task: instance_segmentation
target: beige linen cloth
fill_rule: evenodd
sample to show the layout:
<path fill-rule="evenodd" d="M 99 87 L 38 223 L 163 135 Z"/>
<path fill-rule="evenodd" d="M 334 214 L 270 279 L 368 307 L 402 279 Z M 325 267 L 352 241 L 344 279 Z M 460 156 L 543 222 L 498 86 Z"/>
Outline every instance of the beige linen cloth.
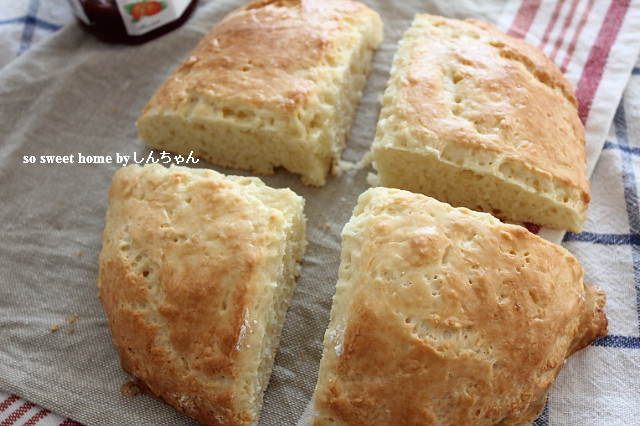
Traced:
<path fill-rule="evenodd" d="M 103 310 L 96 296 L 97 262 L 110 182 L 120 164 L 77 164 L 78 156 L 134 155 L 145 159 L 150 151 L 138 138 L 134 121 L 153 92 L 212 26 L 244 1 L 218 0 L 202 2 L 187 24 L 168 35 L 141 46 L 111 46 L 100 43 L 75 24 L 66 27 L 4 68 L 0 74 L 0 115 L 1 119 L 0 174 L 0 390 L 12 393 L 88 425 L 187 425 L 195 422 L 146 396 L 126 397 L 119 390 L 129 378 L 121 371 Z M 298 177 L 280 170 L 273 176 L 260 176 L 273 187 L 289 187 L 306 198 L 308 249 L 291 308 L 288 313 L 260 421 L 261 425 L 295 425 L 305 410 L 313 392 L 339 264 L 340 234 L 360 193 L 367 189 L 366 175 L 370 170 L 351 169 L 328 181 L 324 188 L 303 187 Z M 409 26 L 415 13 L 429 13 L 458 18 L 475 18 L 497 22 L 510 12 L 507 0 L 477 1 L 369 1 L 364 1 L 380 13 L 385 23 L 385 40 L 376 55 L 343 159 L 356 163 L 366 153 L 374 135 L 381 96 L 398 39 Z M 76 164 L 39 164 L 41 155 L 74 155 Z M 627 80 L 638 50 L 634 55 L 616 76 Z M 248 175 L 240 171 L 213 167 L 201 160 L 197 167 L 210 167 L 225 173 Z M 612 81 L 613 91 L 618 100 L 626 81 Z M 605 109 L 605 128 L 609 125 L 617 100 Z M 576 388 L 590 383 L 586 378 L 566 392 L 576 392 Z M 594 165 L 603 140 L 590 160 Z"/>

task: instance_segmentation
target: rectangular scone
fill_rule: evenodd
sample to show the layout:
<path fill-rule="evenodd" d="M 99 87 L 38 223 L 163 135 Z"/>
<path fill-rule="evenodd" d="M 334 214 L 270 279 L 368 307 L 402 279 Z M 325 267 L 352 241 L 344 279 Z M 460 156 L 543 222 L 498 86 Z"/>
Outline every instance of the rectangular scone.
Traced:
<path fill-rule="evenodd" d="M 157 90 L 142 112 L 137 123 L 140 136 L 150 147 L 185 154 L 192 152 L 211 163 L 269 174 L 278 166 L 301 175 L 303 183 L 316 186 L 324 185 L 328 172 L 335 173 L 370 67 L 373 50 L 380 44 L 382 36 L 382 21 L 377 13 L 360 3 L 348 0 L 256 0 L 229 14 L 204 37 L 190 55 Z"/>
<path fill-rule="evenodd" d="M 99 263 L 99 296 L 106 312 L 114 343 L 120 354 L 122 368 L 131 375 L 140 388 L 201 423 L 208 425 L 256 425 L 265 391 L 270 377 L 285 315 L 291 299 L 306 245 L 305 232 L 304 199 L 287 189 L 272 189 L 256 178 L 226 176 L 211 170 L 149 165 L 142 167 L 134 165 L 122 169 L 115 174 L 111 187 Z"/>
<path fill-rule="evenodd" d="M 400 42 L 392 67 L 372 148 L 372 157 L 381 185 L 423 193 L 445 202 L 491 213 L 504 220 L 520 223 L 527 222 L 543 226 L 581 232 L 589 200 L 589 183 L 585 175 L 586 163 L 584 129 L 579 117 L 573 89 L 559 69 L 534 46 L 504 34 L 488 23 L 472 20 L 462 21 L 427 15 L 417 15 Z"/>
<path fill-rule="evenodd" d="M 528 425 L 544 408 L 548 391 L 569 356 L 607 333 L 607 320 L 603 311 L 605 296 L 601 290 L 583 282 L 583 271 L 577 260 L 562 247 L 545 241 L 518 225 L 504 224 L 490 214 L 454 207 L 423 195 L 402 190 L 377 187 L 362 194 L 350 220 L 343 229 L 341 263 L 315 393 L 314 426 L 395 426 Z"/>

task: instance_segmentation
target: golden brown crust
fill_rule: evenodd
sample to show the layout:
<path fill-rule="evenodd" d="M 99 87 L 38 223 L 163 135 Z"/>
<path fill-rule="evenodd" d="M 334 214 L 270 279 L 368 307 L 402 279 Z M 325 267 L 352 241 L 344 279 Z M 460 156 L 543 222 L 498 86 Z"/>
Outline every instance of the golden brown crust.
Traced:
<path fill-rule="evenodd" d="M 203 38 L 190 55 L 158 89 L 143 110 L 137 122 L 140 137 L 152 148 L 196 156 L 218 165 L 271 175 L 278 166 L 301 175 L 303 183 L 315 186 L 324 185 L 329 172 L 335 174 L 371 64 L 372 53 L 382 40 L 382 21 L 376 12 L 360 3 L 348 0 L 257 0 L 230 13 Z"/>
<path fill-rule="evenodd" d="M 585 332 L 581 340 L 575 342 L 575 344 L 569 352 L 571 354 L 590 345 L 596 339 L 600 337 L 606 336 L 607 332 L 608 322 L 604 309 L 606 301 L 606 295 L 603 290 L 585 282 L 585 312 L 590 313 L 584 316 L 579 328 Z"/>
<path fill-rule="evenodd" d="M 402 89 L 397 102 L 417 132 L 430 132 L 430 145 L 443 150 L 445 146 L 458 146 L 468 149 L 488 150 L 503 155 L 506 160 L 521 164 L 524 168 L 546 172 L 569 185 L 580 188 L 584 197 L 588 197 L 588 183 L 585 176 L 586 160 L 584 148 L 584 129 L 577 114 L 577 103 L 571 86 L 558 68 L 537 49 L 524 41 L 507 36 L 488 23 L 477 21 L 460 21 L 441 18 L 431 18 L 433 23 L 424 38 L 416 42 L 407 76 L 408 85 Z M 439 79 L 451 77 L 461 97 L 467 102 L 467 110 L 456 115 Z"/>
<path fill-rule="evenodd" d="M 522 191 L 568 193 L 557 197 L 560 204 L 568 202 L 582 220 L 569 226 L 576 231 L 581 227 L 590 198 L 587 178 L 584 129 L 577 112 L 577 103 L 572 87 L 562 73 L 540 50 L 526 42 L 506 35 L 490 24 L 474 20 L 462 21 L 427 15 L 417 15 L 412 27 L 405 35 L 394 64 L 395 73 L 390 82 L 397 90 L 382 115 L 401 130 L 387 129 L 389 137 L 378 142 L 383 146 L 433 155 L 462 169 L 475 171 L 480 176 L 488 174 L 522 186 Z M 428 194 L 444 201 L 449 201 L 445 194 Z M 395 136 L 399 132 L 406 132 L 406 138 Z M 508 219 L 519 221 L 504 211 Z M 377 154 L 374 146 L 374 162 Z"/>
<path fill-rule="evenodd" d="M 548 243 L 521 227 L 503 224 L 489 215 L 458 209 L 424 196 L 385 188 L 375 188 L 363 193 L 351 220 L 343 232 L 343 257 L 315 397 L 316 425 L 495 425 L 499 424 L 524 425 L 535 419 L 544 405 L 545 396 L 568 356 L 597 337 L 606 334 L 603 293 L 582 282 L 582 270 L 576 259 L 561 247 Z"/>
<path fill-rule="evenodd" d="M 157 397 L 202 423 L 211 424 L 248 425 L 258 420 L 254 404 L 246 401 L 246 375 L 255 376 L 257 370 L 248 366 L 259 363 L 261 335 L 261 298 L 282 262 L 287 215 L 251 195 L 249 188 L 256 187 L 256 191 L 274 191 L 267 197 L 299 198 L 285 190 L 271 190 L 252 177 L 237 182 L 212 171 L 193 171 L 183 168 L 164 169 L 158 166 L 131 166 L 116 172 L 110 191 L 98 282 L 100 299 L 106 311 L 114 342 L 120 353 L 122 367 Z"/>
<path fill-rule="evenodd" d="M 228 15 L 203 38 L 189 56 L 162 85 L 144 109 L 142 115 L 152 109 L 162 107 L 186 112 L 202 99 L 213 105 L 220 103 L 241 105 L 245 108 L 264 108 L 289 115 L 303 107 L 308 97 L 317 90 L 317 74 L 313 69 L 325 61 L 328 55 L 335 51 L 341 35 L 349 31 L 348 26 L 354 15 L 375 13 L 362 4 L 348 0 L 256 0 Z"/>

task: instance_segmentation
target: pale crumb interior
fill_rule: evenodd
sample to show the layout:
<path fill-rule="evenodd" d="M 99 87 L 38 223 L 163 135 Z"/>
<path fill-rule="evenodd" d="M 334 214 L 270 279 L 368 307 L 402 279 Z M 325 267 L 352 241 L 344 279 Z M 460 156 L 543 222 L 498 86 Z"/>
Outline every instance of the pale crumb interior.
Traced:
<path fill-rule="evenodd" d="M 264 332 L 260 353 L 257 365 L 249 366 L 246 377 L 246 386 L 248 406 L 255 415 L 256 424 L 263 404 L 263 395 L 268 385 L 271 376 L 287 310 L 290 305 L 295 288 L 296 278 L 300 273 L 300 266 L 305 250 L 305 220 L 302 210 L 294 205 L 285 206 L 285 216 L 287 217 L 286 240 L 283 257 L 279 259 L 274 259 L 272 266 L 274 271 L 277 271 L 273 292 L 265 292 L 256 310 L 262 317 Z"/>
<path fill-rule="evenodd" d="M 336 378 L 338 373 L 337 364 L 338 359 L 344 352 L 344 333 L 348 318 L 350 303 L 353 298 L 356 289 L 354 285 L 354 273 L 360 268 L 361 234 L 365 232 L 364 227 L 364 221 L 356 221 L 352 219 L 343 230 L 341 257 L 336 290 L 333 298 L 329 325 L 324 335 L 322 360 L 321 360 L 316 388 L 316 394 L 323 393 Z M 314 425 L 321 426 L 339 426 L 344 425 L 332 417 L 330 412 L 322 409 L 315 413 Z M 357 204 L 353 217 L 362 213 L 362 204 Z"/>
<path fill-rule="evenodd" d="M 576 208 L 572 208 L 569 199 L 556 200 L 552 193 L 547 196 L 546 191 L 524 187 L 513 181 L 503 179 L 493 174 L 481 174 L 443 160 L 435 155 L 421 155 L 413 152 L 397 149 L 381 149 L 376 156 L 376 167 L 379 172 L 379 182 L 381 186 L 402 188 L 408 190 L 429 195 L 441 201 L 457 206 L 462 206 L 491 213 L 504 220 L 515 220 L 521 222 L 529 222 L 553 228 L 566 229 L 579 232 L 576 223 L 580 222 Z M 402 169 L 397 164 L 403 164 Z"/>

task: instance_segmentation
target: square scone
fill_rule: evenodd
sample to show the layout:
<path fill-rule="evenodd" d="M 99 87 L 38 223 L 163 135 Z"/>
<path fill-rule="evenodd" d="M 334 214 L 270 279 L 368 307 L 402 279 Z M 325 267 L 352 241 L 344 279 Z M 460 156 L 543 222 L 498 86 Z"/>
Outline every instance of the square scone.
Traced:
<path fill-rule="evenodd" d="M 370 68 L 373 50 L 380 44 L 382 36 L 382 21 L 376 12 L 357 2 L 346 0 L 256 0 L 229 14 L 206 35 L 189 56 L 157 90 L 142 112 L 137 123 L 140 136 L 150 147 L 185 154 L 192 152 L 211 163 L 267 174 L 273 173 L 274 167 L 281 167 L 301 175 L 303 183 L 316 186 L 324 185 L 328 172 L 335 173 Z"/>
<path fill-rule="evenodd" d="M 545 241 L 518 225 L 504 224 L 489 214 L 453 207 L 421 194 L 379 187 L 362 194 L 350 220 L 344 228 L 340 269 L 315 392 L 315 426 L 526 425 L 537 417 L 543 408 L 550 388 L 568 356 L 606 334 L 607 320 L 603 311 L 605 296 L 601 290 L 583 282 L 583 271 L 577 260 L 563 248 Z"/>
<path fill-rule="evenodd" d="M 584 129 L 579 117 L 573 89 L 562 73 L 540 50 L 524 41 L 506 35 L 488 23 L 472 20 L 462 21 L 427 15 L 417 15 L 400 42 L 383 98 L 383 104 L 372 149 L 372 158 L 382 186 L 394 187 L 422 193 L 451 204 L 491 213 L 502 219 L 519 223 L 528 222 L 543 226 L 581 232 L 589 200 L 589 183 L 585 175 L 586 165 Z"/>
<path fill-rule="evenodd" d="M 288 189 L 272 189 L 256 178 L 226 176 L 211 170 L 151 165 L 141 167 L 133 165 L 122 169 L 115 174 L 111 187 L 99 263 L 99 297 L 106 312 L 110 329 L 124 369 L 142 389 L 185 414 L 206 425 L 256 425 L 265 391 L 270 377 L 285 315 L 291 299 L 306 245 L 305 234 L 304 200 Z"/>

